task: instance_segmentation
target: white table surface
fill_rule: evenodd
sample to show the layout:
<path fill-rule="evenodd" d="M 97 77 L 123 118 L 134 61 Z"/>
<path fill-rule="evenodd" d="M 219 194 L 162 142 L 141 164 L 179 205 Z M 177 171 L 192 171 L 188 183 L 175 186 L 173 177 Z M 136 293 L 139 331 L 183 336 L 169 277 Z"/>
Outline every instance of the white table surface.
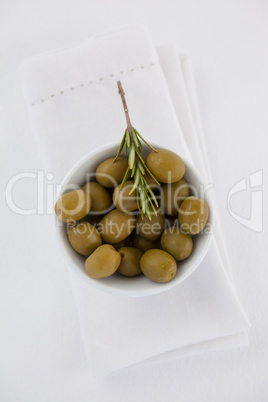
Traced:
<path fill-rule="evenodd" d="M 268 91 L 268 4 L 265 0 L 245 1 L 182 0 L 138 1 L 47 0 L 43 1 L 2 1 L 0 8 L 0 45 L 1 159 L 1 182 L 4 186 L 12 175 L 22 171 L 36 171 L 36 166 L 43 168 L 33 139 L 22 94 L 18 69 L 19 62 L 26 57 L 77 43 L 93 35 L 122 26 L 139 23 L 147 26 L 156 46 L 173 40 L 180 50 L 192 56 L 203 124 L 215 186 L 217 201 L 238 294 L 252 324 L 249 334 L 249 348 L 204 354 L 167 363 L 118 373 L 101 380 L 93 381 L 89 378 L 74 307 L 70 299 L 71 291 L 66 275 L 61 274 L 67 269 L 60 256 L 55 254 L 49 234 L 50 224 L 46 216 L 19 216 L 10 211 L 5 204 L 2 191 L 2 214 L 0 302 L 1 329 L 0 334 L 0 400 L 4 402 L 61 401 L 126 402 L 169 401 L 263 402 L 268 400 L 268 316 L 267 312 L 268 294 L 268 271 L 265 262 L 268 258 L 267 211 L 267 194 L 263 186 L 264 208 L 264 228 L 262 233 L 257 233 L 239 224 L 229 213 L 227 207 L 227 193 L 234 183 L 263 168 L 265 185 L 268 170 L 267 145 L 268 119 L 267 115 Z M 14 189 L 14 198 L 18 205 L 31 209 L 36 203 L 36 184 L 34 180 L 21 180 Z M 249 217 L 250 191 L 245 191 L 233 197 L 232 208 L 241 215 Z M 61 288 L 51 286 L 53 276 L 63 278 Z M 42 238 L 37 238 L 39 224 L 44 226 Z"/>

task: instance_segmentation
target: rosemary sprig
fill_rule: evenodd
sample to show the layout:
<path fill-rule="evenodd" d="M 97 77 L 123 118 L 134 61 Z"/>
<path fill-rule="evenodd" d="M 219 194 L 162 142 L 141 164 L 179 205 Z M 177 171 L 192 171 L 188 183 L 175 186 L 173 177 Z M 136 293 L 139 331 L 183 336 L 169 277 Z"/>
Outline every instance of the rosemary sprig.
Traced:
<path fill-rule="evenodd" d="M 158 202 L 153 192 L 147 182 L 145 177 L 146 171 L 159 186 L 160 184 L 146 165 L 141 154 L 142 150 L 142 141 L 155 152 L 159 152 L 146 142 L 146 141 L 135 128 L 131 124 L 124 92 L 121 82 L 119 80 L 117 83 L 120 96 L 121 96 L 127 123 L 127 127 L 125 131 L 116 156 L 114 159 L 115 162 L 125 146 L 125 153 L 127 153 L 129 149 L 128 166 L 121 184 L 120 189 L 122 189 L 129 176 L 134 179 L 134 183 L 129 194 L 132 194 L 136 189 L 138 208 L 141 212 L 141 217 L 146 216 L 151 220 L 152 213 L 157 215 Z"/>

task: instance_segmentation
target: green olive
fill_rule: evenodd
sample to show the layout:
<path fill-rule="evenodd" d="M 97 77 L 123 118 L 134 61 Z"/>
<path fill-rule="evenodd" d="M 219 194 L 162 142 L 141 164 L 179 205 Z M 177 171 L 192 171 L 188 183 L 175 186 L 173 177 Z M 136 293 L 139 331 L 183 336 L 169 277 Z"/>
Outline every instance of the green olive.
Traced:
<path fill-rule="evenodd" d="M 117 271 L 121 274 L 125 276 L 130 277 L 136 276 L 142 273 L 141 269 L 140 268 L 140 260 L 142 256 L 143 252 L 139 249 L 134 247 L 123 247 L 118 249 L 118 251 L 121 256 L 121 262 Z"/>
<path fill-rule="evenodd" d="M 191 254 L 193 247 L 193 242 L 190 236 L 181 232 L 179 228 L 175 227 L 170 227 L 164 231 L 161 237 L 161 248 L 170 254 L 177 260 L 183 260 L 187 258 Z"/>
<path fill-rule="evenodd" d="M 74 250 L 80 254 L 85 256 L 89 256 L 94 250 L 102 244 L 102 240 L 100 235 L 95 227 L 89 223 L 85 221 L 79 223 L 75 226 L 69 228 L 68 234 L 68 238 L 70 243 Z"/>
<path fill-rule="evenodd" d="M 131 236 L 128 236 L 128 237 L 121 241 L 117 243 L 115 243 L 114 242 L 113 247 L 118 250 L 119 248 L 124 247 L 131 247 L 132 245 L 132 240 Z"/>
<path fill-rule="evenodd" d="M 143 237 L 137 234 L 136 233 L 133 237 L 133 245 L 138 248 L 144 252 L 150 249 L 157 248 L 157 241 L 150 240 Z"/>
<path fill-rule="evenodd" d="M 188 234 L 194 235 L 200 233 L 204 228 L 207 222 L 208 218 L 208 205 L 205 200 L 198 198 L 199 197 L 190 196 L 183 201 L 180 207 L 179 212 L 179 219 L 180 225 L 182 230 Z"/>
<path fill-rule="evenodd" d="M 162 204 L 161 204 L 166 214 L 173 216 L 177 215 L 179 210 L 179 207 L 185 198 L 189 196 L 189 187 L 187 183 L 184 179 L 182 179 L 178 181 L 178 182 L 166 184 L 163 185 Z"/>
<path fill-rule="evenodd" d="M 93 278 L 104 278 L 112 275 L 116 271 L 119 266 L 121 261 L 121 257 L 119 253 L 115 250 L 113 246 L 107 244 L 99 246 L 86 260 L 85 263 L 85 268 L 88 275 Z"/>
<path fill-rule="evenodd" d="M 102 238 L 105 242 L 113 244 L 120 242 L 130 235 L 134 228 L 135 228 L 135 224 L 136 220 L 134 215 L 130 213 L 126 214 L 119 210 L 115 209 L 104 216 L 100 222 L 98 227 L 101 234 Z"/>
<path fill-rule="evenodd" d="M 103 186 L 109 188 L 113 188 L 120 183 L 123 179 L 126 171 L 128 167 L 128 159 L 123 157 L 118 157 L 116 161 L 114 161 L 114 158 L 110 158 L 104 161 L 97 167 L 96 172 L 96 178 L 99 183 Z"/>
<path fill-rule="evenodd" d="M 85 217 L 89 211 L 92 203 L 92 199 L 91 196 L 82 190 L 74 190 L 64 194 L 56 203 L 55 208 L 56 217 L 63 222 L 67 222 L 71 220 L 76 221 L 81 219 Z"/>
<path fill-rule="evenodd" d="M 185 166 L 183 161 L 178 155 L 173 152 L 166 149 L 158 149 L 158 152 L 153 151 L 149 153 L 146 160 L 146 164 L 149 169 L 156 179 L 161 183 L 173 183 L 181 180 L 184 175 L 185 171 Z"/>
<path fill-rule="evenodd" d="M 145 252 L 141 258 L 140 265 L 141 269 L 145 276 L 152 280 L 156 282 L 167 282 L 174 278 L 177 271 L 177 264 L 174 258 L 170 254 L 165 251 L 156 249 L 152 249 Z"/>
<path fill-rule="evenodd" d="M 91 211 L 95 212 L 104 213 L 108 210 L 112 203 L 111 196 L 108 191 L 104 188 L 98 183 L 94 182 L 90 182 L 83 186 L 83 190 L 89 194 L 92 198 L 92 200 Z"/>
<path fill-rule="evenodd" d="M 117 186 L 113 194 L 113 202 L 117 209 L 118 209 L 125 213 L 136 210 L 138 208 L 136 190 L 131 194 L 130 193 L 134 184 L 134 180 L 130 180 L 125 182 L 122 189 L 120 189 L 121 185 Z"/>
<path fill-rule="evenodd" d="M 139 234 L 146 239 L 151 240 L 155 240 L 160 237 L 160 236 L 164 229 L 165 221 L 165 217 L 160 211 L 156 214 L 152 214 L 151 219 L 151 221 L 146 215 L 142 218 L 140 214 L 137 218 L 137 226 L 138 234 Z"/>

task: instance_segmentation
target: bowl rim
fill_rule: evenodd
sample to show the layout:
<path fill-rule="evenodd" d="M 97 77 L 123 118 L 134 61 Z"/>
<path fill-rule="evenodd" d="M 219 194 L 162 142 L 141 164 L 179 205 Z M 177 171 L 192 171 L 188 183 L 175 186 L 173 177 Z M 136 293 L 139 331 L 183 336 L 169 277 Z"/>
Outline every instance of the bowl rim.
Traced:
<path fill-rule="evenodd" d="M 107 293 L 119 296 L 130 297 L 143 297 L 158 294 L 168 290 L 180 284 L 192 274 L 200 265 L 207 253 L 212 241 L 213 236 L 213 229 L 211 234 L 206 234 L 206 241 L 203 249 L 196 260 L 191 269 L 187 270 L 182 277 L 169 281 L 149 290 L 146 289 L 134 290 L 119 289 L 99 280 L 90 282 L 86 273 L 86 270 L 84 274 L 71 259 L 66 251 L 66 245 L 63 240 L 63 237 L 60 232 L 61 227 L 56 224 L 54 226 L 54 230 L 57 240 L 57 242 L 60 246 L 61 253 L 69 269 L 85 283 L 89 286 L 104 292 Z M 92 150 L 79 159 L 68 171 L 62 180 L 60 190 L 57 195 L 57 199 L 64 193 L 64 189 L 73 173 L 78 169 L 92 156 L 105 151 L 113 147 L 118 146 L 119 148 L 120 142 L 116 141 L 103 145 Z M 198 171 L 193 167 L 192 163 L 187 160 L 184 156 L 183 159 L 188 169 L 190 169 L 198 179 L 199 183 L 204 183 L 205 181 Z M 209 214 L 211 227 L 214 227 L 214 222 L 215 220 L 211 196 L 209 196 Z M 166 146 L 151 142 L 151 145 L 156 148 L 161 148 L 170 149 Z M 57 222 L 57 216 L 53 222 Z"/>

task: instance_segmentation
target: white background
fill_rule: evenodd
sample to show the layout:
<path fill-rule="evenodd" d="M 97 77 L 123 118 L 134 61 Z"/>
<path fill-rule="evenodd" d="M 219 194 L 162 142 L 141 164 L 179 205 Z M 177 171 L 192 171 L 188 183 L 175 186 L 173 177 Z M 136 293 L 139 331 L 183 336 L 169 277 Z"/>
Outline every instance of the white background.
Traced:
<path fill-rule="evenodd" d="M 265 263 L 268 257 L 267 212 L 267 197 L 265 185 L 268 167 L 267 155 L 268 147 L 268 1 L 246 1 L 172 0 L 149 1 L 96 1 L 70 0 L 22 1 L 2 0 L 0 7 L 0 35 L 1 161 L 1 180 L 4 187 L 11 176 L 21 171 L 36 171 L 42 164 L 32 138 L 27 112 L 22 93 L 18 68 L 19 62 L 26 57 L 78 43 L 92 35 L 130 24 L 146 25 L 156 45 L 174 41 L 180 50 L 192 56 L 202 119 L 226 244 L 239 297 L 253 326 L 249 333 L 250 346 L 246 348 L 200 355 L 169 363 L 117 373 L 101 380 L 91 380 L 86 370 L 86 363 L 68 281 L 63 279 L 61 288 L 53 286 L 53 278 L 67 278 L 62 274 L 66 267 L 53 248 L 47 216 L 19 217 L 6 208 L 2 190 L 1 271 L 0 315 L 1 321 L 0 344 L 0 363 L 1 377 L 0 400 L 4 402 L 59 401 L 117 401 L 192 402 L 197 401 L 260 402 L 268 400 L 268 316 L 267 312 L 268 294 L 268 271 Z M 227 209 L 227 193 L 236 182 L 263 168 L 264 228 L 262 233 L 256 233 L 242 226 L 231 217 Z M 21 207 L 32 208 L 36 203 L 36 184 L 34 180 L 24 180 L 14 188 L 14 199 Z M 246 191 L 233 198 L 232 209 L 247 218 L 250 214 L 250 192 Z M 43 224 L 43 237 L 37 239 L 37 228 Z"/>

